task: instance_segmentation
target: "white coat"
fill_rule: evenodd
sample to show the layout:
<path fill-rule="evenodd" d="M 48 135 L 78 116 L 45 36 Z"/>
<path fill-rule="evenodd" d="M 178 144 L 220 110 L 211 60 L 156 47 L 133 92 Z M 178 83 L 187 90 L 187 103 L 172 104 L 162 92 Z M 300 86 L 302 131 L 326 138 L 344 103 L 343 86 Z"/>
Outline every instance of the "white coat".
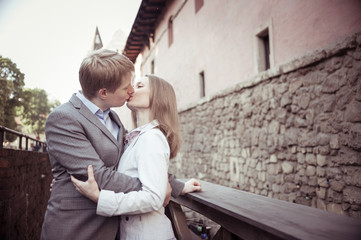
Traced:
<path fill-rule="evenodd" d="M 141 132 L 132 140 L 122 156 L 118 167 L 118 171 L 130 176 L 139 178 L 142 184 L 142 189 L 139 191 L 135 191 L 124 194 L 106 190 L 102 190 L 99 197 L 97 208 L 97 214 L 104 216 L 110 216 L 121 215 L 120 231 L 121 239 L 126 239 L 130 240 L 137 239 L 148 240 L 159 239 L 175 239 L 170 220 L 165 216 L 163 204 L 166 194 L 168 178 L 168 170 L 170 151 L 168 143 L 165 136 L 157 127 L 158 123 L 154 121 L 140 128 Z"/>

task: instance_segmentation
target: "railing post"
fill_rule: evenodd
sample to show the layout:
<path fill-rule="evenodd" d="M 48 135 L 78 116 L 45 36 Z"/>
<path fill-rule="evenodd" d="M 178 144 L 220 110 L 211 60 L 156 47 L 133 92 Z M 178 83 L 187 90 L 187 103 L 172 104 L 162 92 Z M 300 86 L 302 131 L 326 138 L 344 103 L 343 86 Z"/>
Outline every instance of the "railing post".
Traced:
<path fill-rule="evenodd" d="M 26 137 L 25 150 L 28 150 L 28 137 Z"/>
<path fill-rule="evenodd" d="M 22 137 L 23 136 L 19 135 L 19 149 L 22 149 Z"/>
<path fill-rule="evenodd" d="M 2 128 L 0 128 L 0 148 L 3 148 L 4 136 L 4 129 Z"/>
<path fill-rule="evenodd" d="M 188 227 L 185 216 L 182 210 L 180 205 L 176 202 L 170 201 L 166 209 L 166 214 L 171 220 L 173 229 L 177 239 L 182 240 L 195 240 L 200 238 L 192 232 L 190 230 Z"/>

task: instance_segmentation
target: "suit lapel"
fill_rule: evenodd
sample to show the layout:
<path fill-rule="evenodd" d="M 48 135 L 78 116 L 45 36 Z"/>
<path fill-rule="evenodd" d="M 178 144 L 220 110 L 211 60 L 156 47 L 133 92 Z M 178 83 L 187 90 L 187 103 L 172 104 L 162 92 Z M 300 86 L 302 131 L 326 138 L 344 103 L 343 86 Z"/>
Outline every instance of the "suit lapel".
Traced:
<path fill-rule="evenodd" d="M 118 116 L 115 112 L 111 110 L 109 113 L 109 115 L 113 122 L 114 121 L 119 127 L 119 131 L 117 139 L 120 145 L 121 144 L 122 146 L 123 142 L 123 139 L 125 130 L 123 125 L 120 120 Z"/>
<path fill-rule="evenodd" d="M 123 137 L 125 131 L 124 127 L 119 118 L 117 114 L 111 110 L 109 113 L 110 118 L 119 126 L 119 131 L 117 139 L 117 142 L 120 150 L 119 151 L 117 161 L 115 165 L 117 167 L 119 163 L 119 162 L 124 150 Z"/>
<path fill-rule="evenodd" d="M 93 124 L 103 132 L 119 149 L 119 151 L 122 151 L 122 148 L 120 143 L 114 137 L 110 132 L 99 120 L 81 101 L 78 97 L 74 94 L 70 100 L 74 107 L 78 109 L 79 113 L 83 115 L 87 120 Z"/>

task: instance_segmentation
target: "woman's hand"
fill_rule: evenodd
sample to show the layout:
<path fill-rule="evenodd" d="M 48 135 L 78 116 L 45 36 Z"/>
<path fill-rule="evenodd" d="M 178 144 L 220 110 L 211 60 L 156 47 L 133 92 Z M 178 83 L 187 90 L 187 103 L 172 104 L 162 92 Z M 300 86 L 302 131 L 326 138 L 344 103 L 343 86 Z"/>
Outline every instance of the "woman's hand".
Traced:
<path fill-rule="evenodd" d="M 191 179 L 186 182 L 184 187 L 181 193 L 183 195 L 187 193 L 198 191 L 202 191 L 201 186 L 200 182 L 199 182 L 195 179 L 191 178 L 193 179 Z"/>
<path fill-rule="evenodd" d="M 94 178 L 94 174 L 92 165 L 89 165 L 88 168 L 88 180 L 85 182 L 79 180 L 72 176 L 71 175 L 71 180 L 73 183 L 77 191 L 83 195 L 96 203 L 98 202 L 98 200 L 100 193 L 97 182 L 96 182 Z"/>
<path fill-rule="evenodd" d="M 50 185 L 50 191 L 51 193 L 55 180 L 55 179 L 52 179 L 52 181 Z"/>

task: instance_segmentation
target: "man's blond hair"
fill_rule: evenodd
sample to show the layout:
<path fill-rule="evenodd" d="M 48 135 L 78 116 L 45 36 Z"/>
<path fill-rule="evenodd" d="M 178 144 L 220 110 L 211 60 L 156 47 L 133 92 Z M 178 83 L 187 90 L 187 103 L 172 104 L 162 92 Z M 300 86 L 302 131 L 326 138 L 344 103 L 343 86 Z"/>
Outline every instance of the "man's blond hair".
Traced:
<path fill-rule="evenodd" d="M 83 94 L 86 98 L 91 99 L 95 97 L 99 89 L 105 88 L 112 93 L 121 85 L 124 78 L 134 73 L 134 66 L 132 62 L 125 56 L 115 51 L 105 49 L 101 49 L 93 52 L 86 57 L 83 61 L 80 67 L 79 72 L 79 79 Z"/>

